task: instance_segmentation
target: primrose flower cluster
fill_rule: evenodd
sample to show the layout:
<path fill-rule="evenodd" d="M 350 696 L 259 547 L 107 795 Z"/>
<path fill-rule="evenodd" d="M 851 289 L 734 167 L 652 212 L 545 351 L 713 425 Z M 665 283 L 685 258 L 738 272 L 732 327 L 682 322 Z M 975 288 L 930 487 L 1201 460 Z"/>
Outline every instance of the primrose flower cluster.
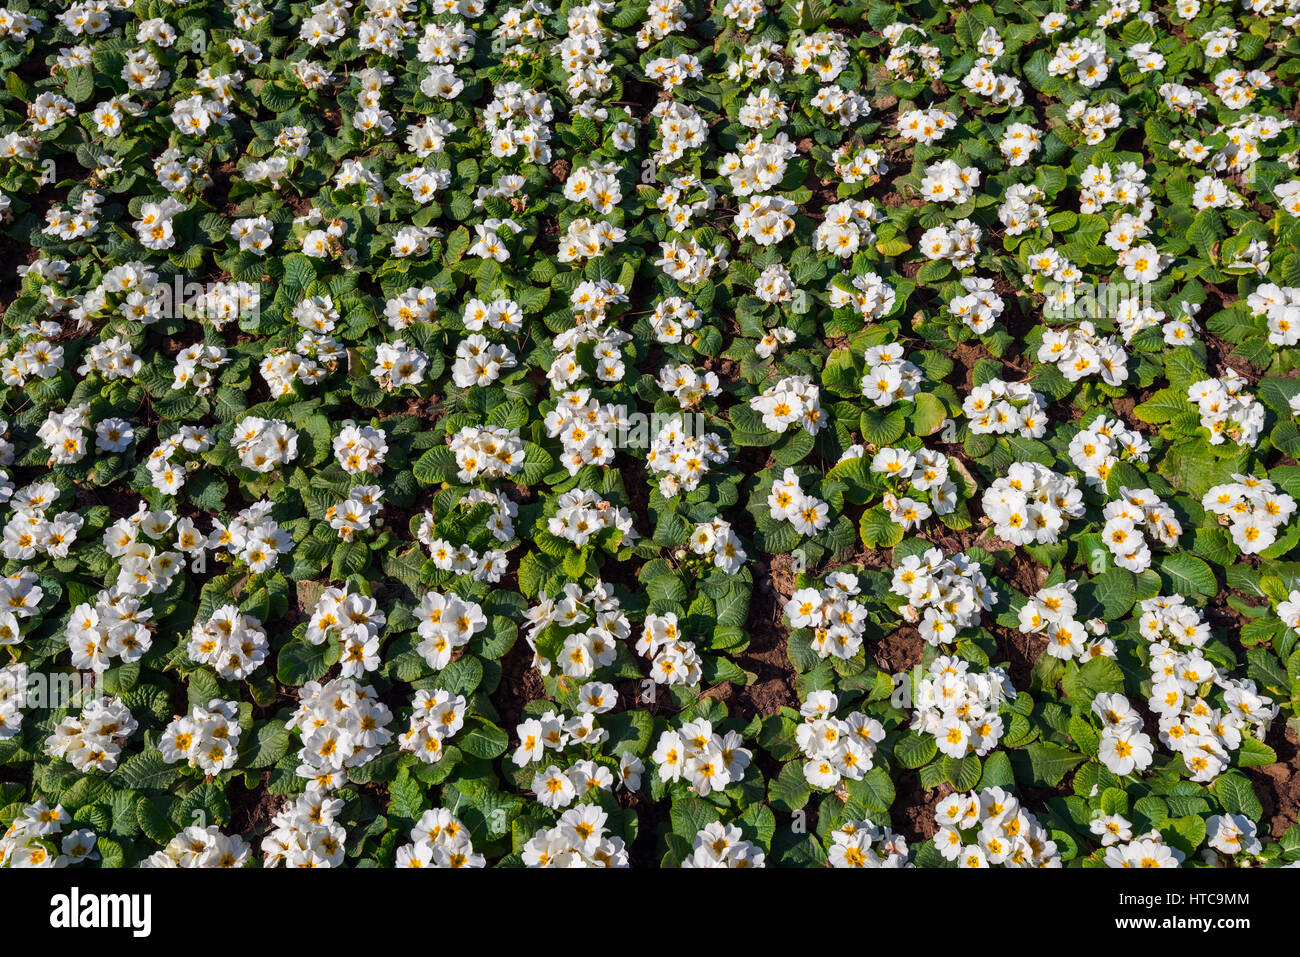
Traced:
<path fill-rule="evenodd" d="M 1182 755 L 1194 781 L 1212 781 L 1226 768 L 1246 737 L 1263 737 L 1279 711 L 1272 698 L 1262 693 L 1254 681 L 1223 674 L 1202 650 L 1208 640 L 1208 628 L 1199 612 L 1177 596 L 1171 598 L 1159 597 L 1143 600 L 1142 635 L 1148 642 L 1147 652 L 1152 684 L 1148 705 L 1159 720 L 1160 743 Z M 1216 689 L 1215 701 L 1207 700 L 1207 695 Z"/>
<path fill-rule="evenodd" d="M 844 572 L 834 572 L 827 576 L 825 584 L 821 589 L 808 587 L 797 590 L 784 605 L 784 613 L 791 627 L 812 629 L 811 648 L 822 658 L 851 659 L 862 649 L 867 626 L 866 607 L 854 598 L 862 592 L 857 576 Z"/>
<path fill-rule="evenodd" d="M 1031 812 L 1024 810 L 1016 797 L 999 788 L 989 788 L 976 792 L 951 794 L 935 807 L 935 820 L 940 829 L 934 843 L 947 860 L 955 861 L 959 867 L 976 869 L 996 866 L 1049 868 L 1062 866 L 1057 845 Z"/>
<path fill-rule="evenodd" d="M 926 671 L 920 675 L 912 690 L 913 715 L 911 728 L 933 737 L 939 751 L 952 758 L 964 758 L 969 752 L 983 756 L 996 747 L 1006 727 L 999 711 L 1004 702 L 1014 700 L 1016 694 L 1009 675 L 1001 668 L 993 667 L 984 672 L 972 671 L 967 661 L 942 655 L 935 658 Z"/>
<path fill-rule="evenodd" d="M 1077 483 L 1071 476 L 1058 473 L 1036 462 L 1020 462 L 1012 465 L 1005 476 L 997 479 L 984 491 L 982 503 L 986 515 L 993 522 L 997 535 L 1017 544 L 1047 544 L 1056 542 L 1070 521 L 1084 514 L 1085 508 Z"/>
<path fill-rule="evenodd" d="M 837 718 L 835 713 L 839 706 L 838 698 L 831 692 L 813 692 L 805 701 L 799 711 L 806 721 L 797 730 L 797 740 L 806 760 L 803 773 L 811 787 L 834 788 L 842 779 L 859 780 L 871 769 L 876 746 L 884 738 L 885 730 L 879 722 L 861 713 L 852 714 L 846 719 Z"/>
<path fill-rule="evenodd" d="M 628 4 L 531 0 L 0 2 L 0 237 L 11 265 L 0 285 L 0 867 L 875 867 L 1300 865 L 1286 737 L 1299 725 L 1300 150 L 1296 0 L 970 4 L 874 0 Z"/>
<path fill-rule="evenodd" d="M 900 611 L 905 620 L 916 624 L 922 638 L 931 645 L 938 646 L 954 643 L 960 631 L 978 623 L 981 613 L 993 607 L 996 598 L 979 564 L 972 561 L 963 553 L 945 557 L 939 549 L 930 548 L 922 555 L 908 556 L 894 571 L 891 591 L 908 602 Z"/>
<path fill-rule="evenodd" d="M 1042 634 L 1048 639 L 1047 654 L 1066 660 L 1087 660 L 1098 656 L 1115 657 L 1114 642 L 1104 638 L 1106 624 L 1096 617 L 1082 623 L 1077 620 L 1079 609 L 1075 594 L 1079 582 L 1068 581 L 1041 589 L 1022 606 L 1018 613 L 1020 632 L 1027 634 Z"/>

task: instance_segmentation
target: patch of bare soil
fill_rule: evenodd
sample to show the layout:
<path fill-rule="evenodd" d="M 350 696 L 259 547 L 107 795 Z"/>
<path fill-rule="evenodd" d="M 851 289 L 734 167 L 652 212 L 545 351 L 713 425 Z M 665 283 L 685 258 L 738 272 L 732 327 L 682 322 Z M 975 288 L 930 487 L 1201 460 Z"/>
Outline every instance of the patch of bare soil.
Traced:
<path fill-rule="evenodd" d="M 1272 726 L 1265 742 L 1277 753 L 1279 760 L 1272 764 L 1246 768 L 1245 772 L 1251 780 L 1263 810 L 1260 827 L 1275 839 L 1280 839 L 1300 818 L 1300 737 L 1281 720 L 1276 720 Z"/>
<path fill-rule="evenodd" d="M 917 630 L 905 624 L 889 635 L 871 645 L 871 656 L 878 667 L 893 674 L 902 673 L 921 663 L 925 642 Z"/>
<path fill-rule="evenodd" d="M 270 793 L 268 786 L 271 773 L 269 769 L 262 772 L 260 786 L 254 791 L 247 790 L 239 783 L 232 786 L 227 793 L 231 804 L 232 814 L 230 825 L 231 832 L 246 836 L 259 835 L 269 829 L 271 821 L 279 809 L 282 799 Z M 235 782 L 243 782 L 237 777 Z"/>
<path fill-rule="evenodd" d="M 292 191 L 286 191 L 283 198 L 296 217 L 302 217 L 308 215 L 314 207 L 314 201 L 309 197 L 304 196 Z"/>
<path fill-rule="evenodd" d="M 892 819 L 895 830 L 907 839 L 910 845 L 918 845 L 933 837 L 939 829 L 935 819 L 935 806 L 954 791 L 952 785 L 945 782 L 929 791 L 922 788 L 917 771 L 903 771 L 896 776 L 896 799 L 894 803 Z"/>
<path fill-rule="evenodd" d="M 1152 436 L 1158 432 L 1158 428 L 1137 418 L 1133 413 L 1136 406 L 1146 401 L 1156 390 L 1153 388 L 1142 391 L 1137 397 L 1125 396 L 1112 399 L 1112 406 L 1116 414 L 1129 429 Z"/>
<path fill-rule="evenodd" d="M 788 599 L 796 589 L 797 577 L 792 556 L 787 554 L 775 554 L 768 557 L 768 580 L 775 591 L 782 599 Z"/>
<path fill-rule="evenodd" d="M 1049 640 L 1042 634 L 1025 634 L 1014 628 L 1006 628 L 993 623 L 989 627 L 997 642 L 998 660 L 1005 660 L 1014 685 L 1019 689 L 1027 689 L 1030 684 L 1030 676 L 1035 662 L 1045 651 Z"/>
<path fill-rule="evenodd" d="M 226 218 L 232 218 L 237 215 L 238 205 L 230 202 L 228 197 L 232 179 L 237 169 L 236 162 L 232 160 L 228 160 L 217 165 L 210 170 L 211 182 L 206 191 L 206 199 L 215 206 L 219 214 Z"/>
<path fill-rule="evenodd" d="M 1230 368 L 1254 386 L 1261 377 L 1261 371 L 1243 358 L 1233 353 L 1234 346 L 1205 331 L 1204 338 L 1207 355 L 1206 361 L 1207 371 L 1213 376 L 1220 377 Z"/>
<path fill-rule="evenodd" d="M 742 688 L 735 689 L 732 699 L 742 715 L 769 715 L 777 713 L 783 706 L 797 707 L 798 701 L 795 680 L 795 670 L 787 654 L 786 634 L 781 621 L 781 602 L 793 589 L 794 575 L 788 569 L 782 572 L 778 588 L 778 575 L 775 563 L 770 577 L 763 574 L 759 568 L 745 627 L 751 638 L 747 650 L 734 658 L 743 670 L 756 674 L 756 680 Z M 788 587 L 790 591 L 783 592 L 779 589 Z"/>
<path fill-rule="evenodd" d="M 548 697 L 540 674 L 532 664 L 533 652 L 528 643 L 521 634 L 511 649 L 502 660 L 502 676 L 499 686 L 490 697 L 501 718 L 501 727 L 513 738 L 516 729 L 521 720 L 524 708 L 531 701 Z"/>
<path fill-rule="evenodd" d="M 39 256 L 40 250 L 17 241 L 0 229 L 0 261 L 8 265 L 0 272 L 0 317 L 12 302 L 18 298 L 22 280 L 13 264 L 21 262 L 29 266 Z"/>
<path fill-rule="evenodd" d="M 1042 587 L 1048 576 L 1050 570 L 1024 555 L 1016 555 L 1012 560 L 1000 563 L 996 566 L 996 573 L 1023 594 L 1032 595 Z"/>

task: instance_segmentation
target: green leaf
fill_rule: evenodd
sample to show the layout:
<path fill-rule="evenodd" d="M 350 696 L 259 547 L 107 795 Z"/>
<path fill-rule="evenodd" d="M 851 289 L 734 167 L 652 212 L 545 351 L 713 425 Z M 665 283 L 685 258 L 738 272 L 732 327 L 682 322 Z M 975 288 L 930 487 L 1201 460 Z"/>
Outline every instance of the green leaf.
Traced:
<path fill-rule="evenodd" d="M 688 795 L 672 801 L 669 817 L 673 833 L 685 839 L 688 843 L 693 842 L 699 831 L 709 824 L 721 820 L 721 815 L 717 808 L 696 796 Z"/>
<path fill-rule="evenodd" d="M 1166 821 L 1160 830 L 1165 837 L 1186 854 L 1191 855 L 1206 839 L 1206 820 L 1199 815 L 1193 814 Z"/>
<path fill-rule="evenodd" d="M 958 790 L 964 792 L 974 789 L 978 783 L 982 774 L 982 765 L 978 756 L 974 754 L 969 754 L 960 759 L 955 759 L 946 755 L 941 758 L 941 766 L 944 778 Z"/>
<path fill-rule="evenodd" d="M 154 789 L 159 790 L 166 789 L 175 779 L 179 773 L 180 766 L 167 763 L 160 752 L 151 750 L 130 756 L 112 773 L 112 778 L 119 786 L 138 791 Z"/>
<path fill-rule="evenodd" d="M 1068 670 L 1061 683 L 1066 694 L 1075 708 L 1083 710 L 1089 707 L 1097 694 L 1119 692 L 1123 690 L 1124 680 L 1123 672 L 1115 661 L 1108 657 L 1100 656 L 1091 659 L 1076 670 Z"/>
<path fill-rule="evenodd" d="M 403 767 L 388 787 L 390 799 L 388 811 L 389 816 L 394 816 L 411 821 L 417 820 L 425 808 L 424 790 L 416 780 L 411 778 L 407 769 Z"/>
<path fill-rule="evenodd" d="M 485 719 L 472 717 L 466 720 L 466 729 L 455 736 L 455 743 L 462 751 L 480 758 L 489 759 L 497 757 L 507 749 L 508 737 L 505 731 Z"/>
<path fill-rule="evenodd" d="M 1116 621 L 1123 617 L 1133 606 L 1137 598 L 1136 582 L 1132 572 L 1119 568 L 1111 568 L 1089 582 L 1093 598 L 1100 604 L 1100 616 L 1106 621 Z M 1086 609 L 1083 618 L 1090 617 L 1091 613 Z"/>
<path fill-rule="evenodd" d="M 1264 811 L 1247 778 L 1242 774 L 1235 772 L 1228 772 L 1221 775 L 1208 786 L 1227 813 L 1243 814 L 1252 820 L 1258 822 Z"/>
<path fill-rule="evenodd" d="M 94 77 L 91 68 L 80 66 L 75 66 L 67 69 L 65 91 L 69 99 L 76 103 L 84 103 L 93 97 L 95 88 Z"/>
<path fill-rule="evenodd" d="M 288 753 L 291 735 L 283 722 L 273 719 L 259 727 L 256 737 L 256 751 L 247 762 L 248 766 L 257 768 L 274 766 Z"/>
<path fill-rule="evenodd" d="M 277 660 L 277 679 L 284 685 L 295 686 L 322 678 L 329 666 L 326 658 L 327 646 L 323 644 L 318 646 L 311 644 L 303 639 L 294 639 L 282 648 Z"/>
<path fill-rule="evenodd" d="M 980 779 L 980 785 L 984 788 L 999 787 L 1010 790 L 1015 788 L 1015 776 L 1011 762 L 1006 752 L 1002 751 L 996 751 L 984 759 L 982 775 Z"/>
<path fill-rule="evenodd" d="M 902 541 L 905 533 L 902 525 L 895 523 L 883 507 L 877 507 L 866 510 L 863 514 L 858 528 L 863 544 L 869 548 L 892 548 Z"/>
<path fill-rule="evenodd" d="M 914 769 L 922 767 L 934 758 L 938 750 L 933 735 L 908 732 L 897 742 L 894 748 L 894 758 L 905 768 Z"/>
<path fill-rule="evenodd" d="M 1213 572 L 1203 560 L 1186 552 L 1176 552 L 1164 557 L 1159 564 L 1160 573 L 1169 590 L 1176 594 L 1213 596 L 1218 593 L 1219 587 Z"/>
<path fill-rule="evenodd" d="M 941 401 L 933 395 L 928 393 L 920 393 L 913 397 L 915 404 L 915 410 L 909 417 L 912 433 L 918 436 L 928 436 L 938 431 L 946 418 L 946 411 Z"/>
<path fill-rule="evenodd" d="M 784 765 L 778 775 L 771 780 L 768 790 L 768 798 L 773 808 L 786 813 L 790 813 L 803 807 L 808 801 L 812 793 L 803 770 L 803 760 L 795 760 Z"/>
<path fill-rule="evenodd" d="M 902 413 L 896 410 L 873 409 L 862 412 L 859 423 L 859 429 L 865 442 L 879 446 L 887 446 L 897 441 L 906 432 L 906 420 Z"/>
<path fill-rule="evenodd" d="M 1032 773 L 1030 783 L 1042 787 L 1056 787 L 1068 773 L 1085 760 L 1084 756 L 1049 742 L 1039 741 L 1031 744 L 1026 748 Z"/>
<path fill-rule="evenodd" d="M 1278 757 L 1274 749 L 1250 736 L 1244 736 L 1236 756 L 1236 765 L 1244 767 L 1274 764 L 1278 761 Z"/>
<path fill-rule="evenodd" d="M 483 677 L 483 666 L 479 659 L 472 656 L 463 656 L 448 664 L 438 675 L 436 679 L 437 687 L 452 693 L 468 696 L 481 684 Z"/>
<path fill-rule="evenodd" d="M 178 828 L 193 826 L 205 827 L 210 824 L 224 825 L 230 820 L 231 808 L 224 791 L 214 783 L 204 782 L 193 789 L 178 803 L 172 817 Z"/>
<path fill-rule="evenodd" d="M 865 773 L 861 780 L 845 782 L 851 800 L 871 812 L 887 813 L 892 805 L 896 795 L 894 783 L 884 768 L 874 767 Z"/>

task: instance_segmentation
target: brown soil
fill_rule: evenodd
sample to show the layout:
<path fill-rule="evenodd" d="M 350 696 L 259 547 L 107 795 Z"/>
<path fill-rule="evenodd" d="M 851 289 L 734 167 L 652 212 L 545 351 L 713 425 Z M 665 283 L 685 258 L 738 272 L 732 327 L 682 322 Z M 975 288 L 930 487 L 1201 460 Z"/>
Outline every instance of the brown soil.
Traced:
<path fill-rule="evenodd" d="M 237 216 L 238 205 L 230 202 L 228 198 L 231 180 L 236 171 L 236 161 L 226 161 L 215 166 L 210 173 L 212 182 L 206 191 L 206 198 L 223 217 L 230 218 Z"/>
<path fill-rule="evenodd" d="M 1134 408 L 1139 404 L 1146 401 L 1147 395 L 1141 395 L 1135 398 L 1127 396 L 1112 399 L 1112 405 L 1116 414 L 1129 429 L 1150 435 L 1158 433 L 1158 428 L 1137 418 L 1133 413 Z"/>
<path fill-rule="evenodd" d="M 889 635 L 871 645 L 872 657 L 878 667 L 893 674 L 900 674 L 921 663 L 925 642 L 915 628 L 904 625 Z"/>
<path fill-rule="evenodd" d="M 1008 662 L 1008 670 L 1016 688 L 1026 690 L 1029 686 L 1033 665 L 1047 648 L 1047 639 L 1044 635 L 1022 633 L 1017 629 L 1004 627 L 993 624 L 990 628 L 997 641 L 998 659 Z"/>
<path fill-rule="evenodd" d="M 314 201 L 309 197 L 303 196 L 287 190 L 283 197 L 286 203 L 294 213 L 295 217 L 302 217 L 308 215 L 314 207 Z"/>
<path fill-rule="evenodd" d="M 492 697 L 501 718 L 501 726 L 513 740 L 525 706 L 531 701 L 548 697 L 540 674 L 531 664 L 534 653 L 521 633 L 515 644 L 502 660 L 502 675 L 500 684 Z"/>
<path fill-rule="evenodd" d="M 764 716 L 774 714 L 783 706 L 798 707 L 798 698 L 795 682 L 795 670 L 786 652 L 786 634 L 781 619 L 780 599 L 790 593 L 781 593 L 776 586 L 776 572 L 774 567 L 771 579 L 759 573 L 751 600 L 745 629 L 750 634 L 750 643 L 745 652 L 735 656 L 736 663 L 744 670 L 757 676 L 755 681 L 735 691 L 733 698 L 738 713 L 744 715 L 760 714 Z M 793 584 L 793 575 L 787 573 L 786 588 Z"/>
<path fill-rule="evenodd" d="M 783 599 L 788 599 L 796 589 L 797 578 L 792 557 L 787 554 L 776 554 L 769 557 L 768 563 L 769 575 L 768 579 L 774 591 Z"/>
<path fill-rule="evenodd" d="M 1244 769 L 1263 807 L 1263 813 L 1260 823 L 1261 836 L 1267 834 L 1278 840 L 1300 819 L 1300 741 L 1295 730 L 1289 727 L 1280 719 L 1275 720 L 1265 742 L 1274 749 L 1279 759 L 1277 763 Z"/>
<path fill-rule="evenodd" d="M 1206 360 L 1207 371 L 1211 376 L 1220 377 L 1230 368 L 1247 380 L 1253 387 L 1261 377 L 1261 372 L 1244 359 L 1233 353 L 1234 346 L 1205 331 L 1203 335 L 1207 353 Z"/>
<path fill-rule="evenodd" d="M 1035 562 L 1026 555 L 1017 554 L 1011 561 L 997 564 L 996 573 L 1023 594 L 1032 595 L 1042 587 L 1049 573 L 1047 568 Z"/>
<path fill-rule="evenodd" d="M 230 827 L 231 832 L 243 835 L 247 838 L 264 833 L 268 829 L 273 818 L 278 811 L 283 799 L 270 793 L 267 788 L 271 774 L 270 770 L 264 770 L 261 775 L 261 787 L 255 791 L 249 791 L 239 783 L 228 791 L 232 812 Z"/>
<path fill-rule="evenodd" d="M 892 818 L 896 830 L 907 839 L 910 845 L 918 845 L 934 836 L 938 829 L 935 819 L 935 806 L 954 791 L 952 785 L 945 782 L 927 792 L 920 784 L 918 773 L 914 771 L 903 771 L 897 775 L 895 800 Z"/>

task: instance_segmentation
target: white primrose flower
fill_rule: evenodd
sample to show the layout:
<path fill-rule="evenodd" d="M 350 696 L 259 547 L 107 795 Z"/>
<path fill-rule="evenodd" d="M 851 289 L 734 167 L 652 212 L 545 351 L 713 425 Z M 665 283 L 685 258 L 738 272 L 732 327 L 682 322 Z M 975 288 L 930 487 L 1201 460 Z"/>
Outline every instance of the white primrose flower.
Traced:
<path fill-rule="evenodd" d="M 693 841 L 691 856 L 684 858 L 681 864 L 682 868 L 765 868 L 765 853 L 751 842 L 743 838 L 743 833 L 738 826 L 713 821 L 699 831 Z"/>
<path fill-rule="evenodd" d="M 1046 652 L 1052 657 L 1083 662 L 1099 656 L 1116 658 L 1114 643 L 1093 634 L 1086 624 L 1077 620 L 1078 606 L 1074 596 L 1078 583 L 1074 579 L 1039 589 L 1021 608 L 1018 614 L 1020 632 L 1028 634 L 1043 634 L 1048 642 Z"/>
<path fill-rule="evenodd" d="M 440 670 L 449 664 L 454 651 L 466 645 L 476 635 L 486 629 L 488 623 L 481 606 L 476 602 L 464 600 L 453 594 L 447 595 L 437 592 L 428 592 L 414 611 L 418 621 L 417 632 L 422 640 L 416 648 L 432 669 Z"/>
<path fill-rule="evenodd" d="M 670 612 L 662 615 L 652 614 L 646 616 L 636 648 L 638 654 L 650 660 L 650 678 L 659 684 L 690 686 L 698 685 L 702 676 L 702 660 L 697 652 L 695 642 L 683 639 L 677 614 Z"/>
<path fill-rule="evenodd" d="M 839 707 L 837 696 L 829 692 L 814 692 L 804 703 L 801 712 L 805 720 L 796 730 L 796 739 L 805 756 L 804 775 L 811 787 L 833 790 L 842 779 L 859 780 L 873 767 L 873 757 L 877 746 L 884 739 L 885 731 L 881 723 L 862 713 L 854 713 L 843 719 L 834 716 Z"/>
<path fill-rule="evenodd" d="M 782 379 L 777 383 L 749 401 L 750 408 L 762 415 L 764 426 L 772 431 L 784 432 L 792 426 L 799 425 L 810 434 L 815 435 L 827 424 L 828 420 L 820 404 L 820 390 L 808 376 L 795 376 Z"/>
<path fill-rule="evenodd" d="M 903 615 L 918 625 L 921 637 L 934 646 L 954 644 L 960 630 L 977 625 L 982 612 L 991 609 L 997 598 L 984 575 L 981 566 L 967 557 L 964 552 L 947 557 L 937 548 L 932 548 L 921 554 L 909 555 L 895 568 L 891 588 L 892 593 L 909 600 Z"/>
<path fill-rule="evenodd" d="M 666 782 L 685 781 L 701 796 L 705 798 L 713 789 L 721 790 L 743 779 L 753 754 L 742 746 L 743 740 L 737 732 L 716 733 L 711 723 L 703 718 L 681 724 L 678 730 L 666 730 L 658 738 L 652 758 L 656 765 L 661 779 Z"/>
<path fill-rule="evenodd" d="M 1194 383 L 1187 388 L 1188 401 L 1198 406 L 1202 426 L 1209 430 L 1211 444 L 1222 444 L 1226 437 L 1243 446 L 1254 447 L 1257 443 L 1265 422 L 1266 410 L 1255 396 L 1245 391 L 1248 381 L 1233 369 L 1227 369 L 1221 378 L 1211 378 Z"/>
<path fill-rule="evenodd" d="M 346 829 L 335 820 L 345 803 L 319 789 L 310 789 L 292 799 L 287 798 L 271 822 L 271 828 L 260 844 L 264 867 L 272 868 L 283 865 L 288 868 L 327 868 L 340 866 L 345 858 Z"/>
<path fill-rule="evenodd" d="M 354 679 L 339 677 L 325 683 L 310 681 L 300 686 L 298 707 L 285 726 L 300 733 L 297 775 L 312 782 L 307 794 L 320 793 L 342 786 L 346 779 L 346 769 L 363 766 L 373 760 L 394 737 L 387 727 L 394 716 L 385 704 L 378 701 L 374 689 L 357 683 Z"/>
<path fill-rule="evenodd" d="M 398 848 L 395 857 L 394 868 L 481 868 L 486 866 L 486 857 L 474 851 L 470 831 L 450 810 L 436 807 L 425 811 L 410 832 L 411 843 Z"/>
<path fill-rule="evenodd" d="M 1071 519 L 1083 516 L 1085 509 L 1081 494 L 1074 479 L 1067 475 L 1061 475 L 1035 462 L 1013 463 L 1005 477 L 999 477 L 984 492 L 982 502 L 983 513 L 993 522 L 996 534 L 1016 545 L 1049 544 L 1057 541 Z"/>
<path fill-rule="evenodd" d="M 322 592 L 311 612 L 305 639 L 316 646 L 335 639 L 340 642 L 341 677 L 360 678 L 366 673 L 378 669 L 380 662 L 379 647 L 382 630 L 387 622 L 387 616 L 371 596 L 355 592 L 349 593 L 346 588 L 329 587 Z"/>
<path fill-rule="evenodd" d="M 243 467 L 259 473 L 269 473 L 279 466 L 292 462 L 298 455 L 298 433 L 283 420 L 269 420 L 253 416 L 246 416 L 235 425 L 229 444 L 235 448 Z"/>
<path fill-rule="evenodd" d="M 976 792 L 954 793 L 941 800 L 935 808 L 935 822 L 940 828 L 934 839 L 935 847 L 945 859 L 956 862 L 958 867 L 975 869 L 993 867 L 1022 868 L 1055 868 L 1063 866 L 1056 842 L 1050 839 L 1050 832 L 1040 824 L 1035 816 L 1021 805 L 1018 799 L 1001 788 L 993 787 Z"/>
<path fill-rule="evenodd" d="M 147 868 L 242 868 L 251 859 L 252 848 L 242 836 L 224 834 L 215 823 L 204 827 L 193 825 L 185 828 L 163 847 L 142 861 L 140 866 Z"/>
<path fill-rule="evenodd" d="M 165 729 L 158 745 L 164 761 L 171 763 L 183 761 L 211 776 L 234 766 L 241 732 L 238 722 L 239 706 L 237 702 L 214 699 L 205 707 L 194 706 L 189 715 L 175 719 Z"/>
<path fill-rule="evenodd" d="M 698 524 L 690 536 L 690 547 L 694 553 L 710 557 L 714 565 L 728 574 L 735 574 L 747 563 L 747 556 L 740 539 L 734 532 L 730 523 L 720 517 L 715 517 L 711 522 Z"/>
<path fill-rule="evenodd" d="M 582 804 L 564 812 L 555 827 L 538 829 L 524 847 L 521 856 L 525 867 L 551 867 L 555 868 L 590 867 L 625 868 L 630 866 L 626 846 L 622 837 L 609 833 L 607 813 L 596 804 Z"/>
<path fill-rule="evenodd" d="M 867 628 L 867 608 L 854 597 L 860 594 L 860 586 L 856 576 L 848 572 L 834 572 L 827 576 L 825 585 L 821 588 L 808 587 L 796 590 L 782 608 L 791 628 L 812 630 L 811 648 L 822 658 L 852 659 L 862 647 Z"/>
<path fill-rule="evenodd" d="M 215 609 L 208 621 L 195 624 L 187 646 L 187 654 L 194 662 L 211 665 L 221 677 L 231 680 L 243 680 L 265 662 L 270 652 L 270 643 L 260 621 L 255 617 L 243 614 L 235 606 L 226 604 Z"/>
<path fill-rule="evenodd" d="M 549 675 L 557 664 L 565 676 L 587 680 L 598 670 L 613 664 L 617 656 L 617 642 L 629 638 L 632 626 L 609 585 L 599 582 L 586 594 L 576 583 L 569 582 L 559 596 L 541 598 L 538 604 L 528 609 L 524 616 L 527 622 L 525 638 L 534 652 L 533 663 L 543 675 Z M 537 639 L 549 626 L 556 626 L 563 636 L 563 644 L 558 658 L 554 661 L 537 648 Z"/>
<path fill-rule="evenodd" d="M 730 454 L 719 434 L 710 432 L 699 436 L 688 433 L 683 417 L 673 416 L 654 438 L 646 457 L 646 464 L 656 476 L 661 494 L 669 498 L 681 492 L 693 492 L 709 472 L 711 466 L 724 464 L 729 460 Z"/>
<path fill-rule="evenodd" d="M 831 845 L 828 850 L 828 861 L 832 868 L 914 868 L 914 864 L 910 862 L 906 837 L 894 834 L 889 827 L 881 827 L 868 820 L 849 820 L 830 833 Z"/>
<path fill-rule="evenodd" d="M 1018 434 L 1026 438 L 1040 438 L 1046 434 L 1048 423 L 1046 400 L 1026 382 L 1008 382 L 995 378 L 973 388 L 962 404 L 962 411 L 968 418 L 971 431 L 976 434 Z"/>
<path fill-rule="evenodd" d="M 436 763 L 443 755 L 446 743 L 463 727 L 466 704 L 466 698 L 440 689 L 433 691 L 418 691 L 413 700 L 409 729 L 398 737 L 400 750 L 412 752 L 423 763 Z"/>

